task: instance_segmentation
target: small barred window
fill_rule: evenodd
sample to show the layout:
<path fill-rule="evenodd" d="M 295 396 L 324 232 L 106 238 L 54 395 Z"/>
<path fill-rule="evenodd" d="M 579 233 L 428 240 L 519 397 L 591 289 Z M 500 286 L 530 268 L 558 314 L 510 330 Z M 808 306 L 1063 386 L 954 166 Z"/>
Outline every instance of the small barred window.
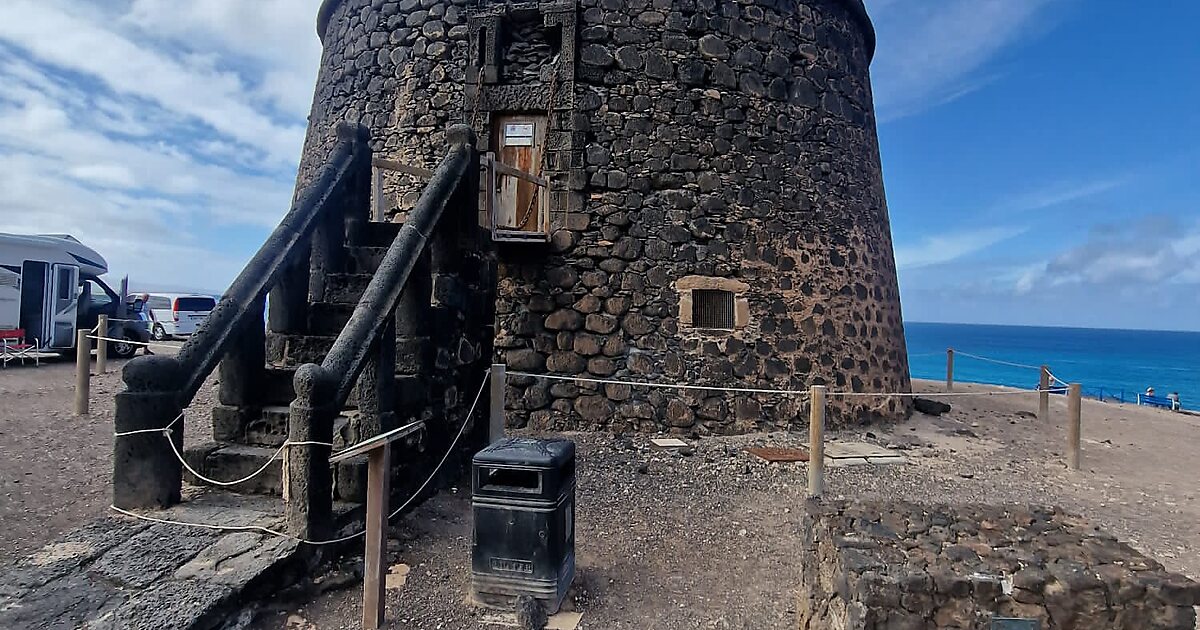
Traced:
<path fill-rule="evenodd" d="M 692 294 L 692 325 L 697 328 L 723 329 L 732 330 L 734 326 L 734 295 L 731 291 L 711 289 L 693 289 Z"/>

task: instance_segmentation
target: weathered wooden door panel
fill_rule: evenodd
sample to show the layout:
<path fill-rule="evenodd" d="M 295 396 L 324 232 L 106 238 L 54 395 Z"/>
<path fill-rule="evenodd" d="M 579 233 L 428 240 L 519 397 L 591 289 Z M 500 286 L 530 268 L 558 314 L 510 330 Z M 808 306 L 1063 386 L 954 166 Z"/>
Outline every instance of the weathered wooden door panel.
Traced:
<path fill-rule="evenodd" d="M 546 117 L 534 115 L 508 115 L 497 117 L 495 128 L 496 138 L 493 146 L 497 147 L 496 159 L 501 163 L 540 177 L 542 173 L 546 128 Z M 532 232 L 545 232 L 547 194 L 537 184 L 511 176 L 499 175 L 497 202 L 495 212 L 496 229 Z"/>

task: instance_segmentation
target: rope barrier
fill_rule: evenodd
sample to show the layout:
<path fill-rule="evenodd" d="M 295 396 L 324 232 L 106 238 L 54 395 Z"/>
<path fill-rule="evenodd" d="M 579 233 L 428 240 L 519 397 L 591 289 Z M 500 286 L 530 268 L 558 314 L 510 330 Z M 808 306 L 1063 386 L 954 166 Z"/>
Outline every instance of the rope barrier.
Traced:
<path fill-rule="evenodd" d="M 796 395 L 805 395 L 809 393 L 807 389 L 801 390 L 786 390 L 747 388 L 707 386 L 648 382 L 623 381 L 614 379 L 605 379 L 577 376 L 570 376 L 543 374 L 536 374 L 525 372 L 509 371 L 506 375 L 555 380 L 588 382 L 602 384 L 617 384 L 657 388 L 728 392 Z"/>
<path fill-rule="evenodd" d="M 616 379 L 606 379 L 578 376 L 570 376 L 511 371 L 506 375 L 564 381 L 578 381 L 605 384 L 616 384 L 657 388 L 746 393 L 795 395 L 808 395 L 810 390 L 761 389 L 753 388 L 722 387 L 636 381 L 627 381 Z M 827 391 L 826 396 L 859 397 L 873 396 L 888 397 L 933 397 L 956 396 L 1026 395 L 1039 393 L 1039 390 L 1015 390 L 1017 391 L 967 392 L 863 392 Z M 1066 388 L 1056 388 L 1048 391 L 1066 391 Z"/>
<path fill-rule="evenodd" d="M 221 531 L 255 531 L 315 546 L 328 545 L 349 541 L 364 535 L 365 529 L 355 533 L 326 541 L 312 541 L 265 527 L 255 525 L 235 526 L 181 521 L 154 517 L 139 514 L 110 505 L 110 509 L 118 513 L 137 519 L 150 522 Z M 392 519 L 405 509 L 423 492 L 452 455 L 478 405 L 483 392 L 488 387 L 490 371 L 489 367 L 485 372 L 481 385 L 458 431 L 441 460 L 417 490 L 398 508 L 389 514 L 388 519 Z M 172 423 L 163 429 L 143 430 L 143 432 L 168 430 L 183 414 L 181 413 Z M 328 445 L 324 443 L 297 442 L 292 445 L 308 444 Z"/>
<path fill-rule="evenodd" d="M 987 362 L 1014 367 L 1038 370 L 1041 370 L 1041 366 L 1037 366 L 994 359 L 965 352 L 958 350 L 954 350 L 955 356 L 964 356 Z"/>
<path fill-rule="evenodd" d="M 162 348 L 173 348 L 177 349 L 181 347 L 179 346 L 168 344 L 152 342 L 140 342 L 127 339 L 120 339 L 97 335 L 88 335 L 87 338 L 100 341 L 105 341 L 119 343 L 124 343 L 136 346 L 145 347 L 155 346 Z"/>
<path fill-rule="evenodd" d="M 123 437 L 131 435 L 149 433 L 160 433 L 169 434 L 172 427 L 183 417 L 185 412 L 181 411 L 169 424 L 161 428 L 133 430 L 124 432 L 119 432 L 112 434 L 116 438 Z"/>

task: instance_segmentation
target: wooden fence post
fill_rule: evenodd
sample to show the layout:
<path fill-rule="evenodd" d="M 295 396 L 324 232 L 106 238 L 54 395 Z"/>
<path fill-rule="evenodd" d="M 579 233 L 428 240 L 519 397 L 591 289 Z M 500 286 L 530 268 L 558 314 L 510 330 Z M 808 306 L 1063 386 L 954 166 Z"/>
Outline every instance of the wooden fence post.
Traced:
<path fill-rule="evenodd" d="M 826 387 L 822 385 L 815 385 L 810 387 L 810 434 L 808 472 L 808 496 L 817 498 L 823 494 L 824 486 L 824 432 Z"/>
<path fill-rule="evenodd" d="M 89 387 L 91 352 L 90 346 L 89 331 L 81 329 L 77 331 L 76 386 L 74 405 L 74 411 L 76 415 L 89 415 Z"/>
<path fill-rule="evenodd" d="M 97 338 L 96 354 L 97 374 L 105 374 L 107 366 L 107 350 L 108 342 Z M 99 315 L 97 328 L 95 337 L 108 337 L 108 314 Z"/>
<path fill-rule="evenodd" d="M 1039 390 L 1039 406 L 1038 417 L 1041 422 L 1048 422 L 1049 418 L 1049 400 L 1050 372 L 1048 366 L 1042 365 L 1040 369 Z"/>
<path fill-rule="evenodd" d="M 1071 470 L 1080 470 L 1081 426 L 1081 383 L 1070 383 L 1068 390 L 1068 431 L 1067 435 L 1068 445 L 1068 465 Z"/>
<path fill-rule="evenodd" d="M 506 364 L 496 363 L 491 366 L 490 400 L 489 432 L 488 436 L 489 444 L 497 442 L 505 437 L 505 400 Z"/>
<path fill-rule="evenodd" d="M 948 347 L 947 352 L 946 388 L 947 391 L 953 391 L 954 377 L 954 350 Z"/>

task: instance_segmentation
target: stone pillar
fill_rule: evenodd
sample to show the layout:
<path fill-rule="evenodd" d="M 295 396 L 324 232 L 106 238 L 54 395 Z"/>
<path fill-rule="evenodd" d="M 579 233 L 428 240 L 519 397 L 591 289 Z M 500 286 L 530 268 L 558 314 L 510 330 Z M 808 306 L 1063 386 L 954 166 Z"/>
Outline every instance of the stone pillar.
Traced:
<path fill-rule="evenodd" d="M 265 350 L 265 326 L 261 315 L 265 305 L 263 300 L 258 300 L 250 309 L 250 314 L 245 321 L 239 323 L 239 329 L 229 345 L 229 349 L 219 365 L 220 384 L 219 395 L 220 403 L 224 405 L 247 406 L 259 404 L 252 396 L 260 390 L 266 361 Z"/>
<path fill-rule="evenodd" d="M 269 328 L 272 333 L 289 334 L 302 334 L 307 331 L 307 320 L 310 266 L 309 262 L 311 248 L 307 246 L 297 248 L 296 259 L 283 270 L 277 283 L 270 291 L 268 320 Z"/>
<path fill-rule="evenodd" d="M 381 332 L 376 351 L 372 353 L 358 379 L 356 386 L 358 393 L 358 441 L 365 440 L 395 427 L 395 417 L 392 411 L 394 403 L 396 352 L 396 336 L 394 318 Z"/>
<path fill-rule="evenodd" d="M 115 430 L 117 434 L 172 426 L 169 437 L 158 431 L 116 437 L 114 442 L 113 505 L 122 509 L 163 508 L 177 503 L 181 500 L 182 464 L 165 440 L 172 440 L 179 452 L 183 451 L 184 420 L 181 416 L 180 393 L 184 375 L 176 359 L 161 355 L 138 357 L 125 365 L 121 375 L 127 388 L 116 395 Z"/>
<path fill-rule="evenodd" d="M 427 249 L 416 261 L 401 295 L 395 315 L 396 346 L 394 367 L 397 389 L 394 402 L 396 414 L 406 422 L 424 417 L 431 398 L 429 391 L 432 366 L 431 355 L 432 351 L 430 333 L 433 316 L 431 306 L 432 281 L 430 257 Z"/>
<path fill-rule="evenodd" d="M 333 422 L 338 410 L 329 407 L 336 385 L 319 365 L 306 364 L 299 367 L 293 380 L 296 396 L 290 407 L 288 441 L 299 443 L 316 442 L 322 444 L 299 444 L 288 447 L 286 459 L 285 513 L 288 533 L 306 540 L 317 541 L 328 539 L 332 528 L 332 491 L 333 479 L 329 463 L 331 447 L 325 445 L 333 442 Z"/>

